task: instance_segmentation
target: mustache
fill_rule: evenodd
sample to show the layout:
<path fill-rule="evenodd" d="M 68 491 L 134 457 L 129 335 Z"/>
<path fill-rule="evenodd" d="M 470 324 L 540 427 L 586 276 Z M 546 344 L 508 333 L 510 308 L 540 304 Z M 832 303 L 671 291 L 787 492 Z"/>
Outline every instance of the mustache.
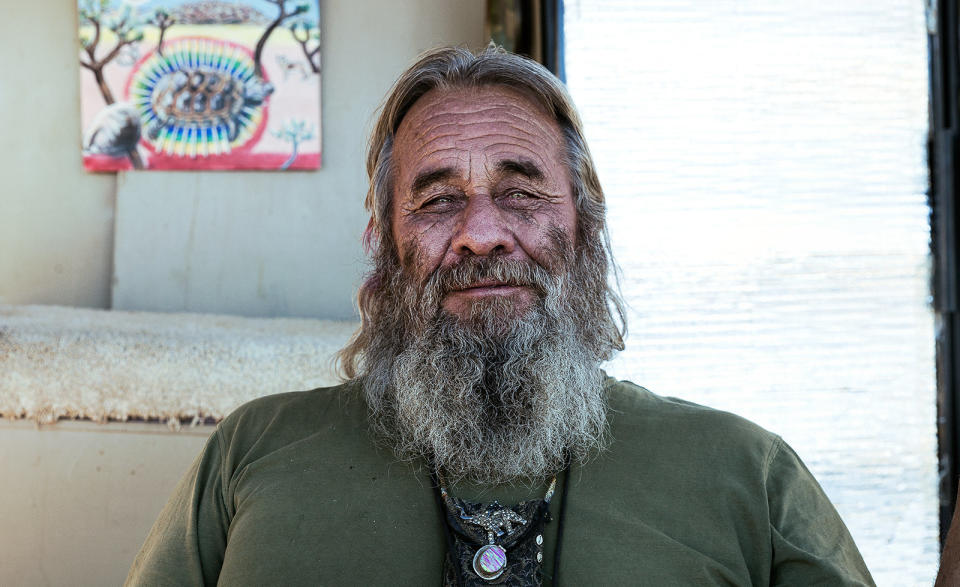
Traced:
<path fill-rule="evenodd" d="M 529 287 L 535 290 L 539 296 L 545 297 L 558 279 L 542 266 L 530 260 L 510 259 L 499 257 L 466 257 L 455 265 L 438 267 L 428 277 L 423 286 L 425 298 L 439 299 L 451 292 L 469 288 L 487 285 L 499 285 Z"/>

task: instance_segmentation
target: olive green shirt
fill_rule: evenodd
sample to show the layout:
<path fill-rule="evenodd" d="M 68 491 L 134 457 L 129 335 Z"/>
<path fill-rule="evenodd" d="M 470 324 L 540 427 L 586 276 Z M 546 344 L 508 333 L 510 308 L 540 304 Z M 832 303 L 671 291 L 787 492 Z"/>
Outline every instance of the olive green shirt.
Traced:
<path fill-rule="evenodd" d="M 438 585 L 446 546 L 439 508 L 424 464 L 398 462 L 390 450 L 373 444 L 359 382 L 336 387 L 264 397 L 242 406 L 219 425 L 161 513 L 133 565 L 126 584 L 139 585 Z M 572 466 L 568 487 L 558 487 L 545 537 L 544 583 L 553 584 L 553 556 L 557 541 L 559 495 L 567 493 L 557 585 L 874 585 L 851 536 L 825 494 L 795 453 L 778 437 L 735 415 L 656 395 L 633 384 L 606 379 L 612 443 L 609 449 L 584 465 Z M 542 496 L 544 485 L 485 488 L 454 484 L 450 492 L 464 499 L 512 504 Z"/>

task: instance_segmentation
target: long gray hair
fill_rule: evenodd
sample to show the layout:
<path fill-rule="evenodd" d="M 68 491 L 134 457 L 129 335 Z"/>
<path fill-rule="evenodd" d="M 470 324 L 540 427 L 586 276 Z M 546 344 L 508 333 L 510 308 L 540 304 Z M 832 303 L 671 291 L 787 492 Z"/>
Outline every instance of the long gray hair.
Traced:
<path fill-rule="evenodd" d="M 523 93 L 555 119 L 566 141 L 565 153 L 577 214 L 576 247 L 593 261 L 594 283 L 605 283 L 605 299 L 589 303 L 602 304 L 602 308 L 591 308 L 587 315 L 602 316 L 601 323 L 590 325 L 593 351 L 601 358 L 610 358 L 616 350 L 622 350 L 626 326 L 623 304 L 615 287 L 615 271 L 605 219 L 604 195 L 583 133 L 582 124 L 572 101 L 562 82 L 540 64 L 492 45 L 477 53 L 461 48 L 442 48 L 426 52 L 400 76 L 383 104 L 369 143 L 366 166 L 370 182 L 364 206 L 372 214 L 363 240 L 371 252 L 375 268 L 367 277 L 357 293 L 362 326 L 337 357 L 341 374 L 351 379 L 364 371 L 364 357 L 372 340 L 372 329 L 385 326 L 375 323 L 380 296 L 389 295 L 383 274 L 375 269 L 389 267 L 399 270 L 397 246 L 392 234 L 391 217 L 394 171 L 392 152 L 395 134 L 403 119 L 417 100 L 432 90 L 501 85 Z"/>

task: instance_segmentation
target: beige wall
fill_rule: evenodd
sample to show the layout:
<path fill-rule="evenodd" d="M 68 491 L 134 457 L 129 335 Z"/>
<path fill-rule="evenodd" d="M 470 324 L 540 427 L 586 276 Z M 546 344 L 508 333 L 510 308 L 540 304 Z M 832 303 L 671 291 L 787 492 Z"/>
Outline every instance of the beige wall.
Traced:
<path fill-rule="evenodd" d="M 91 175 L 83 171 L 80 154 L 76 12 L 74 0 L 24 3 L 0 0 L 7 18 L 0 19 L 3 74 L 0 78 L 0 273 L 0 304 L 56 304 L 106 308 L 110 306 L 117 182 L 113 175 Z M 362 265 L 356 241 L 365 222 L 361 202 L 365 187 L 361 150 L 372 112 L 396 74 L 421 50 L 440 44 L 482 45 L 482 1 L 418 0 L 323 0 L 323 169 L 314 173 L 268 174 L 158 174 L 153 185 L 167 181 L 170 189 L 194 190 L 191 197 L 211 192 L 217 202 L 252 185 L 271 184 L 259 194 L 244 193 L 247 203 L 235 209 L 237 232 L 254 228 L 265 205 L 303 235 L 319 238 L 321 252 L 343 266 L 339 272 L 302 273 L 307 257 L 287 265 L 295 280 L 276 279 L 277 288 L 296 286 L 323 292 L 312 306 L 300 297 L 286 306 L 289 314 L 343 316 Z M 170 491 L 202 443 L 209 429 L 173 433 L 158 425 L 63 423 L 37 428 L 28 423 L 0 422 L 0 520 L 0 585 L 118 585 Z M 218 306 L 219 293 L 248 285 L 241 257 L 229 256 L 230 243 L 209 243 L 194 253 L 208 264 L 214 255 L 226 254 L 224 281 L 203 291 L 203 309 L 260 315 L 283 314 L 282 293 L 258 308 L 256 299 L 242 299 L 233 307 Z M 289 250 L 268 246 L 265 263 L 274 267 Z M 327 226 L 328 230 L 307 233 L 304 209 L 309 221 Z M 173 204 L 160 212 L 178 219 L 179 211 Z M 303 283 L 306 279 L 333 285 Z"/>
<path fill-rule="evenodd" d="M 82 169 L 79 120 L 76 15 L 75 3 L 70 0 L 51 2 L 17 2 L 0 0 L 5 18 L 0 19 L 0 46 L 4 73 L 0 78 L 0 231 L 0 303 L 36 303 L 107 307 L 109 302 L 115 178 L 111 175 L 87 175 Z"/>
<path fill-rule="evenodd" d="M 81 165 L 75 1 L 17 3 L 1 0 L 12 17 L 0 20 L 5 67 L 0 83 L 0 178 L 0 303 L 110 307 L 117 194 L 129 203 L 117 233 L 135 235 L 118 240 L 117 308 L 217 312 L 257 316 L 295 316 L 345 318 L 353 314 L 352 298 L 364 261 L 357 241 L 366 221 L 361 202 L 366 188 L 362 148 L 373 112 L 394 78 L 421 50 L 441 44 L 482 45 L 483 0 L 417 0 L 408 2 L 331 0 L 322 2 L 323 56 L 322 118 L 323 168 L 318 172 L 272 173 L 132 173 L 118 183 L 114 175 L 85 173 Z M 189 248 L 175 237 L 193 220 L 199 221 Z M 164 251 L 168 257 L 146 261 L 146 253 Z M 262 231 L 262 222 L 269 214 L 274 231 Z M 190 217 L 198 202 L 202 204 L 200 218 Z"/>
<path fill-rule="evenodd" d="M 4 480 L 0 508 L 0 586 L 89 586 L 120 585 L 160 509 L 212 430 L 208 425 L 174 433 L 161 424 L 97 424 L 86 422 L 64 422 L 39 428 L 28 422 L 0 421 L 0 474 Z"/>

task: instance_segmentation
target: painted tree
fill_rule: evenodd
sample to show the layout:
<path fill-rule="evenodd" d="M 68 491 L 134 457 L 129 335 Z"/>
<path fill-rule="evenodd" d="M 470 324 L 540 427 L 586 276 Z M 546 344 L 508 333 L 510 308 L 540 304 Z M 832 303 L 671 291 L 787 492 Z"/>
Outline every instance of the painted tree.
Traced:
<path fill-rule="evenodd" d="M 299 120 L 289 120 L 279 129 L 271 132 L 274 136 L 284 141 L 292 144 L 291 154 L 285 162 L 281 165 L 280 169 L 285 170 L 289 168 L 297 158 L 300 143 L 314 138 L 315 132 L 313 127 L 307 128 L 306 122 Z"/>
<path fill-rule="evenodd" d="M 274 30 L 285 21 L 293 17 L 304 13 L 309 10 L 308 4 L 300 2 L 291 8 L 287 6 L 292 0 L 266 0 L 278 7 L 279 13 L 275 18 L 267 27 L 256 44 L 254 52 L 255 74 L 259 77 L 263 78 L 263 70 L 261 61 L 263 49 L 267 40 Z"/>
<path fill-rule="evenodd" d="M 125 47 L 143 39 L 143 31 L 134 17 L 129 4 L 118 13 L 114 9 L 112 0 L 85 0 L 79 7 L 80 24 L 92 26 L 92 35 L 81 34 L 80 42 L 86 57 L 82 55 L 79 60 L 81 66 L 91 71 L 108 106 L 116 101 L 103 75 L 103 68 L 118 56 Z M 112 47 L 97 58 L 97 51 L 105 37 L 107 31 L 112 32 L 115 39 Z"/>
<path fill-rule="evenodd" d="M 293 37 L 300 45 L 307 61 L 314 73 L 319 73 L 320 69 L 320 32 L 318 28 L 303 20 L 299 20 L 290 24 L 289 29 Z M 311 49 L 310 46 L 312 42 L 316 44 Z"/>
<path fill-rule="evenodd" d="M 159 28 L 159 36 L 156 51 L 160 56 L 163 56 L 163 43 L 166 30 L 176 22 L 175 20 L 165 8 L 157 8 L 150 19 L 150 23 Z"/>

